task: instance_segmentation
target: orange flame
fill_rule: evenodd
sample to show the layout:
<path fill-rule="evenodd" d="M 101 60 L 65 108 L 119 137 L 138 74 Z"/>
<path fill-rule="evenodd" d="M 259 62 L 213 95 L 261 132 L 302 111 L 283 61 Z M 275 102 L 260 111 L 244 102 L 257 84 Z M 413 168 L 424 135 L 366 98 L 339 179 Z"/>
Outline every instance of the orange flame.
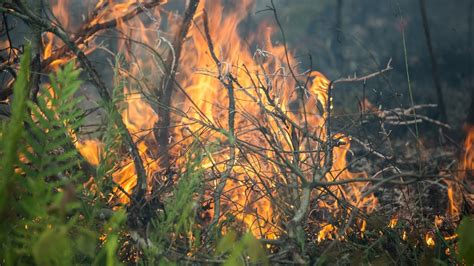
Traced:
<path fill-rule="evenodd" d="M 299 199 L 299 195 L 285 193 L 285 186 L 300 185 L 299 181 L 293 181 L 289 176 L 274 160 L 282 156 L 287 160 L 294 159 L 289 151 L 317 150 L 321 148 L 319 143 L 309 140 L 294 142 L 295 138 L 280 120 L 268 114 L 276 111 L 274 105 L 302 128 L 307 127 L 309 131 L 325 140 L 326 136 L 325 123 L 327 114 L 318 110 L 317 106 L 328 107 L 328 79 L 318 72 L 313 71 L 303 77 L 309 79 L 306 116 L 302 115 L 302 106 L 297 111 L 289 107 L 298 99 L 297 90 L 298 84 L 291 76 L 289 68 L 298 65 L 298 61 L 289 53 L 287 66 L 285 46 L 272 42 L 273 28 L 263 23 L 257 31 L 266 33 L 261 35 L 256 34 L 242 38 L 239 26 L 247 16 L 254 3 L 249 0 L 244 0 L 235 5 L 231 11 L 226 10 L 220 0 L 208 5 L 202 0 L 194 19 L 196 23 L 190 27 L 179 61 L 180 70 L 176 77 L 191 101 L 180 94 L 175 95 L 173 106 L 184 113 L 172 117 L 174 127 L 170 140 L 170 154 L 177 159 L 175 164 L 179 170 L 184 164 L 182 155 L 194 139 L 189 137 L 192 132 L 204 145 L 225 144 L 209 152 L 201 167 L 222 175 L 231 159 L 227 142 L 233 137 L 250 146 L 264 148 L 242 152 L 237 148 L 231 174 L 225 186 L 221 198 L 222 213 L 231 214 L 257 237 L 276 238 L 282 231 L 280 224 L 286 222 L 280 206 L 289 206 Z M 160 173 L 159 157 L 156 153 L 156 141 L 151 131 L 159 120 L 151 101 L 145 97 L 161 80 L 164 73 L 158 59 L 140 44 L 119 38 L 118 49 L 123 52 L 128 67 L 119 70 L 127 80 L 124 90 L 127 107 L 122 113 L 122 117 L 138 148 L 146 169 L 149 193 L 153 177 Z M 167 34 L 159 31 L 161 15 L 158 9 L 127 21 L 120 21 L 119 18 L 138 5 L 138 1 L 128 1 L 117 3 L 111 0 L 100 0 L 97 4 L 99 15 L 90 21 L 90 25 L 117 19 L 117 28 L 128 38 L 145 44 L 169 56 L 174 56 L 168 45 L 168 38 L 178 31 L 175 15 L 166 18 L 171 28 Z M 355 182 L 342 186 L 332 186 L 328 189 L 332 194 L 345 199 L 353 206 L 370 213 L 377 207 L 377 200 L 372 193 L 367 193 L 369 185 Z M 320 177 L 318 181 L 329 181 L 366 177 L 366 173 L 353 173 L 347 170 L 347 153 L 350 148 L 350 138 L 338 133 L 333 137 L 346 144 L 334 148 L 331 168 L 328 174 Z M 121 203 L 128 203 L 129 199 L 123 192 L 130 193 L 136 184 L 136 172 L 129 158 L 119 166 L 112 179 L 122 188 L 115 191 Z M 233 92 L 236 100 L 235 121 L 235 136 L 230 137 L 224 131 L 229 130 L 227 105 L 229 98 L 216 74 L 224 78 L 230 73 L 240 84 L 234 84 Z M 100 162 L 100 142 L 86 141 L 78 144 L 79 152 L 95 166 Z M 208 14 L 211 36 L 216 54 L 221 63 L 218 67 L 210 55 L 208 42 L 202 31 L 202 15 L 205 8 Z M 338 201 L 323 199 L 311 207 L 328 209 L 336 216 L 341 210 Z M 258 131 L 259 122 L 273 132 L 275 143 L 279 143 L 283 155 L 278 155 L 265 135 Z M 335 237 L 337 230 L 332 224 L 324 223 L 316 241 Z M 52 36 L 45 36 L 44 58 L 50 57 L 58 46 Z M 305 163 L 299 163 L 306 180 L 312 180 L 312 167 Z M 268 100 L 259 82 L 272 89 L 270 93 L 274 103 Z M 313 155 L 303 152 L 298 155 L 301 162 L 309 161 Z M 261 48 L 252 52 L 248 43 L 257 43 Z M 219 131 L 205 129 L 203 124 L 226 130 Z M 365 230 L 366 222 L 360 220 L 361 232 Z M 136 88 L 144 88 L 144 93 L 135 93 Z M 55 9 L 55 15 L 60 16 L 62 9 Z M 91 45 L 87 51 L 92 52 L 97 46 Z M 215 188 L 219 181 L 214 181 L 210 185 Z M 68 1 L 58 1 L 66 6 Z"/>
<path fill-rule="evenodd" d="M 464 142 L 462 155 L 460 159 L 458 169 L 458 173 L 456 177 L 456 181 L 447 180 L 448 188 L 447 192 L 448 198 L 448 207 L 447 212 L 448 216 L 456 220 L 460 217 L 461 211 L 461 207 L 463 203 L 463 189 L 461 183 L 465 182 L 469 182 L 468 177 L 473 175 L 474 165 L 474 125 L 465 125 L 466 137 Z M 474 202 L 474 196 L 468 193 L 466 199 L 470 202 Z"/>
<path fill-rule="evenodd" d="M 431 232 L 429 232 L 425 234 L 425 243 L 428 247 L 432 248 L 436 245 L 434 237 L 434 234 Z"/>
<path fill-rule="evenodd" d="M 324 240 L 328 239 L 330 240 L 334 239 L 333 236 L 334 235 L 337 233 L 337 228 L 335 227 L 331 224 L 326 224 L 328 225 L 323 226 L 321 230 L 319 232 L 317 238 L 317 242 L 319 243 Z"/>
<path fill-rule="evenodd" d="M 397 226 L 398 222 L 398 218 L 392 218 L 389 223 L 388 227 L 392 229 L 393 229 Z"/>

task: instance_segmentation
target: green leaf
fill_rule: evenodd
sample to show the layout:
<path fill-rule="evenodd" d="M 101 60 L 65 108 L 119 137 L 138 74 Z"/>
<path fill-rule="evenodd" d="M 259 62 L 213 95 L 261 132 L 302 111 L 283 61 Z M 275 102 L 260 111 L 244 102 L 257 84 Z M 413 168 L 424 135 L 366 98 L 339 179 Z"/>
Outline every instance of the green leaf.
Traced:
<path fill-rule="evenodd" d="M 217 246 L 216 252 L 218 256 L 222 255 L 231 250 L 232 250 L 234 244 L 236 240 L 236 234 L 234 231 L 230 231 L 220 240 Z"/>
<path fill-rule="evenodd" d="M 11 119 L 7 126 L 4 137 L 1 144 L 3 147 L 3 157 L 1 161 L 0 170 L 0 214 L 2 213 L 8 197 L 8 186 L 9 186 L 14 174 L 15 165 L 18 159 L 17 152 L 20 140 L 24 130 L 23 122 L 26 112 L 26 106 L 30 76 L 30 71 L 29 67 L 31 60 L 31 50 L 29 46 L 26 46 L 20 61 L 20 68 L 13 90 L 14 97 L 12 103 L 12 112 Z"/>
<path fill-rule="evenodd" d="M 247 248 L 247 252 L 250 258 L 251 262 L 256 264 L 258 263 L 266 265 L 268 265 L 267 255 L 262 245 L 257 238 L 256 238 L 249 232 L 244 236 L 244 240 L 246 244 Z"/>
<path fill-rule="evenodd" d="M 72 254 L 71 245 L 67 232 L 67 228 L 63 226 L 57 229 L 54 228 L 45 230 L 41 235 L 39 239 L 33 247 L 33 256 L 35 261 L 37 265 L 71 265 Z"/>
<path fill-rule="evenodd" d="M 268 265 L 267 255 L 259 240 L 254 237 L 250 232 L 246 233 L 240 240 L 237 240 L 236 232 L 230 231 L 219 241 L 216 251 L 216 255 L 219 256 L 229 254 L 224 263 L 224 265 L 230 266 L 243 264 L 242 258 L 246 258 L 253 264 L 264 265 Z"/>
<path fill-rule="evenodd" d="M 474 265 L 474 217 L 464 217 L 461 222 L 457 229 L 457 234 L 459 235 L 458 250 L 458 255 L 461 260 L 463 260 L 466 265 Z"/>

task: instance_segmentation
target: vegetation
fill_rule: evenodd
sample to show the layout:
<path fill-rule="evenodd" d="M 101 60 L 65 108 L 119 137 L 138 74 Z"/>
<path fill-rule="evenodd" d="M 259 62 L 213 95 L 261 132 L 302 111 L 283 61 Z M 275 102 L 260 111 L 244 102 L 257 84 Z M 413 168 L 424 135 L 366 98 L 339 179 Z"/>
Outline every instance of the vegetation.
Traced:
<path fill-rule="evenodd" d="M 464 144 L 454 149 L 445 140 L 451 127 L 444 114 L 435 119 L 423 112 L 427 108 L 440 109 L 434 104 L 415 104 L 415 87 L 412 83 L 406 34 L 401 28 L 404 62 L 403 72 L 408 83 L 409 106 L 390 109 L 383 105 L 374 106 L 365 95 L 366 81 L 377 78 L 387 82 L 392 60 L 368 74 L 330 80 L 310 67 L 300 71 L 298 58 L 290 52 L 280 14 L 272 0 L 260 11 L 271 15 L 282 42 L 273 42 L 272 36 L 245 38 L 242 25 L 252 1 L 242 1 L 242 6 L 229 3 L 200 4 L 199 0 L 187 1 L 178 24 L 171 15 L 164 23 L 153 8 L 161 7 L 162 1 L 154 0 L 125 4 L 100 0 L 80 26 L 67 29 L 68 20 L 39 1 L 0 1 L 7 48 L 0 49 L 1 75 L 10 77 L 0 92 L 0 115 L 7 108 L 0 125 L 0 265 L 119 265 L 123 264 L 158 265 L 193 264 L 256 265 L 283 264 L 440 264 L 473 264 L 474 245 L 471 179 L 474 166 L 474 127 L 467 124 Z M 333 106 L 334 89 L 353 84 L 363 84 L 364 96 L 354 120 L 345 119 Z M 26 38 L 31 45 L 15 47 L 7 20 L 14 16 L 30 32 Z M 429 148 L 421 130 L 428 123 L 443 142 L 442 147 Z M 106 54 L 112 73 L 102 70 L 92 59 L 99 52 Z M 102 32 L 116 33 L 117 43 L 97 44 Z M 426 13 L 423 13 L 427 42 L 432 50 Z M 337 24 L 341 26 L 342 0 L 337 2 L 339 16 Z M 97 90 L 97 95 L 90 97 L 84 88 Z M 161 23 L 172 28 L 162 35 Z M 442 103 L 442 92 L 439 87 L 438 101 Z M 287 36 L 305 34 L 296 30 Z M 342 50 L 335 60 L 343 60 Z"/>
<path fill-rule="evenodd" d="M 116 211 L 108 220 L 100 221 L 101 201 L 97 201 L 96 196 L 85 194 L 81 183 L 87 178 L 79 166 L 81 162 L 72 141 L 83 119 L 81 111 L 76 106 L 81 99 L 73 96 L 80 85 L 78 70 L 74 70 L 74 62 L 69 63 L 65 68 L 50 76 L 51 90 L 43 90 L 36 104 L 28 100 L 29 69 L 31 54 L 27 47 L 21 61 L 19 74 L 14 91 L 16 96 L 12 106 L 12 119 L 2 127 L 1 150 L 3 157 L 1 172 L 2 180 L 2 198 L 1 239 L 2 243 L 1 256 L 6 265 L 30 264 L 47 265 L 69 265 L 78 263 L 115 264 L 117 243 L 112 241 L 99 245 L 99 236 L 107 232 L 109 239 L 116 238 L 119 229 L 124 220 L 124 211 Z"/>
<path fill-rule="evenodd" d="M 81 83 L 78 78 L 81 71 L 74 69 L 75 62 L 71 62 L 50 76 L 51 88 L 42 90 L 37 103 L 29 102 L 27 90 L 30 78 L 29 68 L 31 57 L 28 47 L 21 59 L 19 74 L 14 89 L 15 97 L 10 121 L 2 124 L 1 141 L 2 166 L 0 170 L 2 178 L 1 225 L 0 235 L 2 264 L 9 265 L 27 264 L 48 265 L 68 265 L 79 264 L 112 265 L 120 264 L 118 254 L 125 251 L 127 240 L 133 232 L 125 224 L 126 214 L 124 205 L 111 213 L 107 207 L 109 201 L 104 196 L 114 186 L 110 177 L 110 164 L 120 135 L 112 125 L 104 136 L 105 146 L 102 163 L 96 167 L 94 188 L 91 192 L 82 184 L 88 179 L 81 167 L 84 162 L 74 145 L 77 140 L 76 135 L 84 117 L 77 105 L 82 99 L 75 95 Z M 164 205 L 162 215 L 153 220 L 148 240 L 139 240 L 142 250 L 137 253 L 130 252 L 123 259 L 130 262 L 138 260 L 138 253 L 143 263 L 153 265 L 159 263 L 172 263 L 164 253 L 172 242 L 185 240 L 190 251 L 201 242 L 197 238 L 201 234 L 195 220 L 198 203 L 196 199 L 202 192 L 200 163 L 203 156 L 195 146 L 189 153 L 186 167 L 180 175 L 179 183 Z M 221 261 L 231 265 L 240 264 L 240 257 L 245 253 L 256 262 L 266 258 L 258 241 L 249 233 L 239 241 L 235 233 L 229 233 L 219 241 L 215 255 L 218 259 L 229 253 L 229 258 Z"/>

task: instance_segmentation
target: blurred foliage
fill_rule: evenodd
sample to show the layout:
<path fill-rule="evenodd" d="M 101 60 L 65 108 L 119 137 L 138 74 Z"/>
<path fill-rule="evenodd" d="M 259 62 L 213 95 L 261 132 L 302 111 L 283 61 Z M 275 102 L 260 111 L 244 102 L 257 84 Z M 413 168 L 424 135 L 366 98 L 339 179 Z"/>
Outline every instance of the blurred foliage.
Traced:
<path fill-rule="evenodd" d="M 117 265 L 116 251 L 118 244 L 115 230 L 122 225 L 125 217 L 124 212 L 114 212 L 109 220 L 102 221 L 97 218 L 101 211 L 101 204 L 92 194 L 88 195 L 82 193 L 85 176 L 81 168 L 81 159 L 74 145 L 75 136 L 82 122 L 83 112 L 76 107 L 81 98 L 74 95 L 81 83 L 78 78 L 81 71 L 74 69 L 74 62 L 69 63 L 64 68 L 49 76 L 51 87 L 42 89 L 36 104 L 27 99 L 30 82 L 29 66 L 31 58 L 30 49 L 26 48 L 21 60 L 20 69 L 14 88 L 14 99 L 12 105 L 12 115 L 10 121 L 2 125 L 0 153 L 2 154 L 2 162 L 0 170 L 1 185 L 0 232 L 0 263 L 7 265 L 29 264 L 46 265 L 68 265 L 81 263 Z M 99 244 L 100 232 L 107 231 L 109 240 Z"/>
<path fill-rule="evenodd" d="M 265 250 L 257 239 L 249 232 L 244 235 L 239 239 L 236 233 L 232 231 L 230 231 L 218 242 L 216 250 L 216 255 L 219 257 L 224 255 L 228 255 L 225 260 L 224 265 L 228 266 L 253 264 L 264 265 L 269 265 L 268 259 Z"/>
<path fill-rule="evenodd" d="M 458 250 L 459 259 L 467 265 L 474 265 L 474 217 L 464 217 L 461 222 L 457 230 L 457 234 L 459 235 Z"/>

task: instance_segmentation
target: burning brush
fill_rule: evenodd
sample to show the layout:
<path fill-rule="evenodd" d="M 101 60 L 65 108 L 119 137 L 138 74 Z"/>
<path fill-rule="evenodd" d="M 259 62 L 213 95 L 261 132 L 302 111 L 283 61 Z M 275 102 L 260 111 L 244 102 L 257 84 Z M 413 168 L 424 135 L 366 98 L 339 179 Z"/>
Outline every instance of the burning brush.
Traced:
<path fill-rule="evenodd" d="M 379 238 L 385 231 L 374 234 L 366 231 L 377 223 L 370 216 L 382 209 L 379 198 L 382 189 L 408 186 L 434 176 L 387 167 L 373 175 L 365 171 L 354 171 L 350 159 L 352 137 L 333 130 L 333 92 L 339 84 L 361 82 L 384 74 L 392 68 L 389 62 L 383 69 L 365 76 L 329 80 L 321 73 L 312 69 L 300 72 L 297 67 L 300 63 L 287 46 L 284 32 L 273 2 L 265 9 L 258 11 L 272 17 L 276 23 L 262 22 L 253 32 L 245 33 L 241 28 L 250 11 L 255 9 L 253 1 L 245 0 L 226 5 L 219 1 L 189 0 L 183 16 L 166 11 L 167 1 L 98 1 L 94 4 L 79 5 L 87 16 L 75 18 L 70 12 L 73 1 L 59 0 L 51 2 L 51 13 L 36 14 L 19 4 L 5 3 L 2 11 L 12 15 L 21 14 L 27 23 L 38 24 L 48 32 L 40 35 L 42 48 L 38 50 L 39 71 L 53 71 L 74 58 L 89 76 L 92 85 L 99 90 L 98 98 L 91 97 L 91 103 L 103 102 L 106 112 L 97 116 L 108 121 L 107 127 L 116 129 L 122 142 L 115 154 L 106 148 L 110 144 L 96 132 L 89 139 L 83 135 L 74 136 L 76 147 L 92 169 L 98 169 L 105 162 L 111 165 L 108 175 L 115 185 L 109 195 L 100 195 L 114 209 L 128 210 L 132 232 L 123 236 L 130 241 L 135 241 L 142 248 L 156 248 L 148 239 L 150 228 L 160 228 L 153 222 L 158 217 L 170 217 L 165 203 L 179 194 L 172 187 L 182 188 L 181 178 L 192 173 L 200 173 L 191 179 L 197 190 L 189 189 L 188 199 L 196 204 L 182 209 L 196 216 L 198 226 L 204 235 L 197 237 L 186 223 L 187 235 L 169 234 L 174 241 L 191 242 L 212 239 L 212 233 L 225 234 L 249 232 L 267 246 L 269 253 L 278 254 L 290 242 L 287 252 L 296 261 L 308 261 L 302 243 L 325 244 L 327 253 L 335 243 L 356 237 L 362 241 Z M 463 201 L 472 204 L 472 190 L 465 187 L 474 167 L 474 127 L 469 127 L 457 176 L 446 179 L 449 204 L 446 219 L 459 221 Z M 436 120 L 414 113 L 422 106 L 384 111 L 367 103 L 368 109 L 384 123 L 398 126 Z M 113 55 L 116 60 L 112 64 L 113 73 L 103 72 L 92 61 Z M 382 159 L 393 160 L 374 150 L 362 140 L 355 139 L 360 146 Z M 396 229 L 403 217 L 401 210 L 384 228 Z M 434 231 L 423 234 L 426 246 L 436 246 Z M 98 181 L 92 175 L 85 187 L 95 192 L 94 186 Z M 404 230 L 399 237 L 405 242 L 413 231 Z M 187 255 L 200 253 L 195 246 Z M 113 77 L 111 82 L 104 82 L 103 77 Z M 190 165 L 198 157 L 199 163 Z M 274 42 L 278 36 L 283 42 Z"/>

